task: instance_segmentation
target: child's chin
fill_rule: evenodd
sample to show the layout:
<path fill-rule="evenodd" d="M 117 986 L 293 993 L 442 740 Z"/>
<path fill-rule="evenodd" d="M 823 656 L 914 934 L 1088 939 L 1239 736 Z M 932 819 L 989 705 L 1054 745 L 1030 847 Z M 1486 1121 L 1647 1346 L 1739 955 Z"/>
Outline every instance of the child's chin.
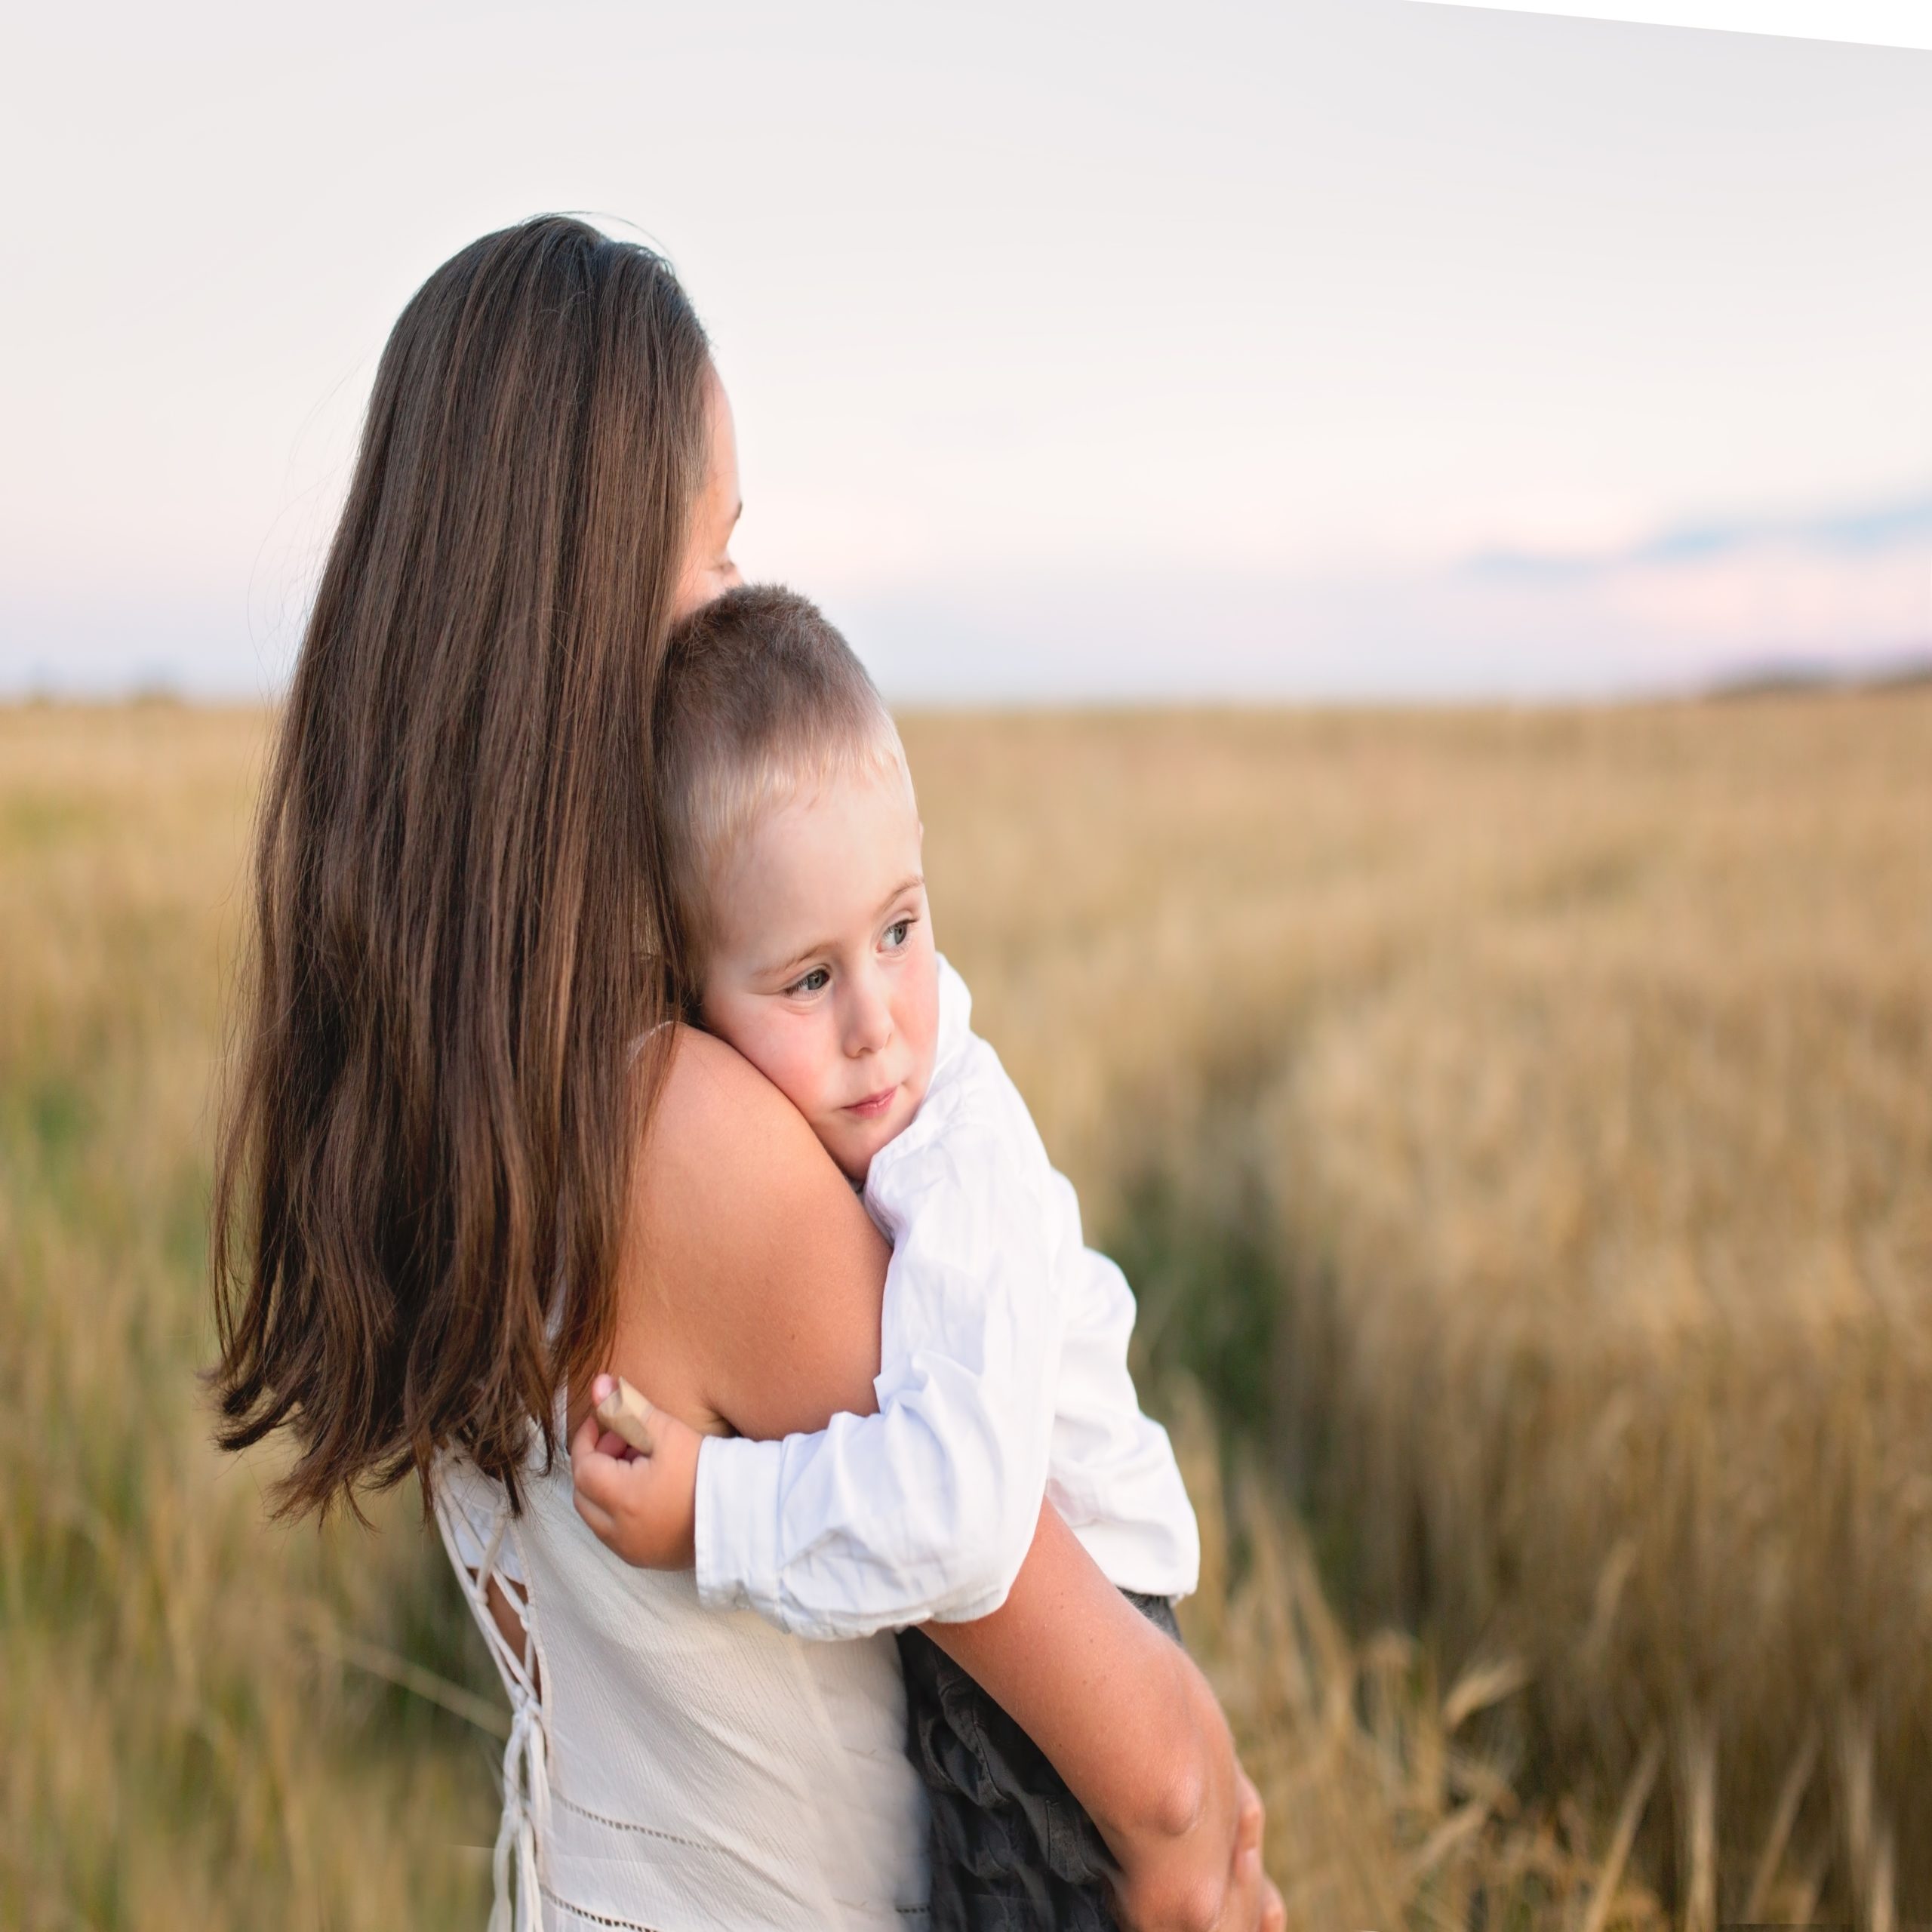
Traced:
<path fill-rule="evenodd" d="M 863 1183 L 873 1158 L 909 1124 L 918 1110 L 924 1087 L 916 1094 L 903 1087 L 884 1113 L 874 1118 L 860 1121 L 844 1113 L 840 1116 L 836 1133 L 826 1142 L 843 1171 L 855 1183 Z"/>
<path fill-rule="evenodd" d="M 868 1123 L 866 1130 L 857 1133 L 848 1131 L 841 1137 L 835 1150 L 835 1158 L 841 1169 L 855 1184 L 862 1184 L 866 1177 L 872 1160 L 893 1137 L 897 1123 L 888 1125 L 890 1115 L 877 1123 Z"/>
<path fill-rule="evenodd" d="M 821 1134 L 820 1139 L 846 1177 L 857 1183 L 863 1181 L 878 1145 L 871 1137 L 854 1133 L 849 1124 L 841 1120 L 838 1124 L 841 1131 L 830 1135 Z"/>

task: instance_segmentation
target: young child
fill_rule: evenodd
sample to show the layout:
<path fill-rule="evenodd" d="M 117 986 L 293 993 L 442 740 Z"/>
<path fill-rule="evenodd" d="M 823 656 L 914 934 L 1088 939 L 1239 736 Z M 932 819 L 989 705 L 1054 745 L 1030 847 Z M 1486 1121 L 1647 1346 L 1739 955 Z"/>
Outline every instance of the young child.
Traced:
<path fill-rule="evenodd" d="M 968 989 L 934 948 L 911 776 L 895 727 L 856 657 L 811 604 L 781 589 L 737 589 L 700 612 L 674 640 L 656 724 L 681 955 L 697 982 L 695 1019 L 757 1066 L 800 1109 L 894 1244 L 882 1305 L 878 1412 L 778 1442 L 704 1437 L 658 1411 L 633 1435 L 651 1447 L 638 1509 L 604 1537 L 628 1561 L 653 1567 L 694 1564 L 706 1606 L 750 1608 L 789 1632 L 826 1639 L 900 1629 L 912 1754 L 931 1796 L 934 1926 L 1108 1927 L 1106 1850 L 1091 1822 L 1030 1740 L 913 1624 L 984 1616 L 1001 1604 L 1029 1547 L 1044 1494 L 1106 1574 L 1172 1635 L 1171 1601 L 1196 1586 L 1198 1532 L 1165 1432 L 1141 1414 L 1125 1359 L 1135 1306 L 1118 1268 L 1084 1245 L 1074 1190 L 1052 1168 L 1026 1108 L 990 1047 L 970 1031 Z"/>

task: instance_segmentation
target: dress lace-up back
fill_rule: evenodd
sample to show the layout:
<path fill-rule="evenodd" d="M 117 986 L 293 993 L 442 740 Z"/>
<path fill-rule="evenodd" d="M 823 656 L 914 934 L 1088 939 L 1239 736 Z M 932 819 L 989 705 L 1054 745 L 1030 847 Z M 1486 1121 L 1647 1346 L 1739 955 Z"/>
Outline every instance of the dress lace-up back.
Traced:
<path fill-rule="evenodd" d="M 601 1546 L 574 1512 L 568 1462 L 560 1457 L 548 1476 L 532 1469 L 521 1518 L 512 1518 L 503 1491 L 466 1463 L 446 1457 L 436 1473 L 436 1512 L 444 1543 L 511 1700 L 490 1931 L 795 1932 L 795 1927 L 924 1927 L 928 1883 L 926 1799 L 906 1752 L 904 1689 L 891 1637 L 817 1644 L 784 1636 L 749 1614 L 703 1611 L 691 1574 L 632 1570 Z M 494 1578 L 522 1623 L 521 1648 L 506 1641 L 489 1609 L 488 1586 Z"/>

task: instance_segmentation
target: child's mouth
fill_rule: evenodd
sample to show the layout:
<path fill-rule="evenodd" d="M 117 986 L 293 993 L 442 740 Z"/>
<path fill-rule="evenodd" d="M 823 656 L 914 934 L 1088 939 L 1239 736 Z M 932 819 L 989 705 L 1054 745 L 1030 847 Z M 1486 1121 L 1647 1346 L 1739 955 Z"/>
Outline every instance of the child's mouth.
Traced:
<path fill-rule="evenodd" d="M 869 1119 L 878 1117 L 887 1109 L 899 1089 L 896 1083 L 846 1107 L 845 1111 L 860 1118 Z"/>

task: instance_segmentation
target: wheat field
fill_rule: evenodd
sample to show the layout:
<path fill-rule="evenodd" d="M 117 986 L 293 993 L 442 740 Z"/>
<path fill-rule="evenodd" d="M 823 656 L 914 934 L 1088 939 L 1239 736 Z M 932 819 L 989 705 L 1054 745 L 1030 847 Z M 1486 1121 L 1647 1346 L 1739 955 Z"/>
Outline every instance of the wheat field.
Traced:
<path fill-rule="evenodd" d="M 1181 1441 L 1207 1534 L 1204 1586 L 1183 1617 L 1271 1801 L 1270 1857 L 1300 1926 L 1564 1927 L 1932 1918 L 1932 693 L 1899 692 L 1580 712 L 915 717 L 907 721 L 939 931 L 1103 1242 L 1122 1257 L 1142 1298 L 1140 1371 Z M 501 1710 L 411 1497 L 386 1500 L 374 1528 L 270 1529 L 260 1508 L 266 1465 L 215 1457 L 193 1371 L 210 1352 L 203 1271 L 210 1105 L 263 718 L 165 705 L 0 709 L 0 1923 L 34 1928 L 480 1926 Z"/>

